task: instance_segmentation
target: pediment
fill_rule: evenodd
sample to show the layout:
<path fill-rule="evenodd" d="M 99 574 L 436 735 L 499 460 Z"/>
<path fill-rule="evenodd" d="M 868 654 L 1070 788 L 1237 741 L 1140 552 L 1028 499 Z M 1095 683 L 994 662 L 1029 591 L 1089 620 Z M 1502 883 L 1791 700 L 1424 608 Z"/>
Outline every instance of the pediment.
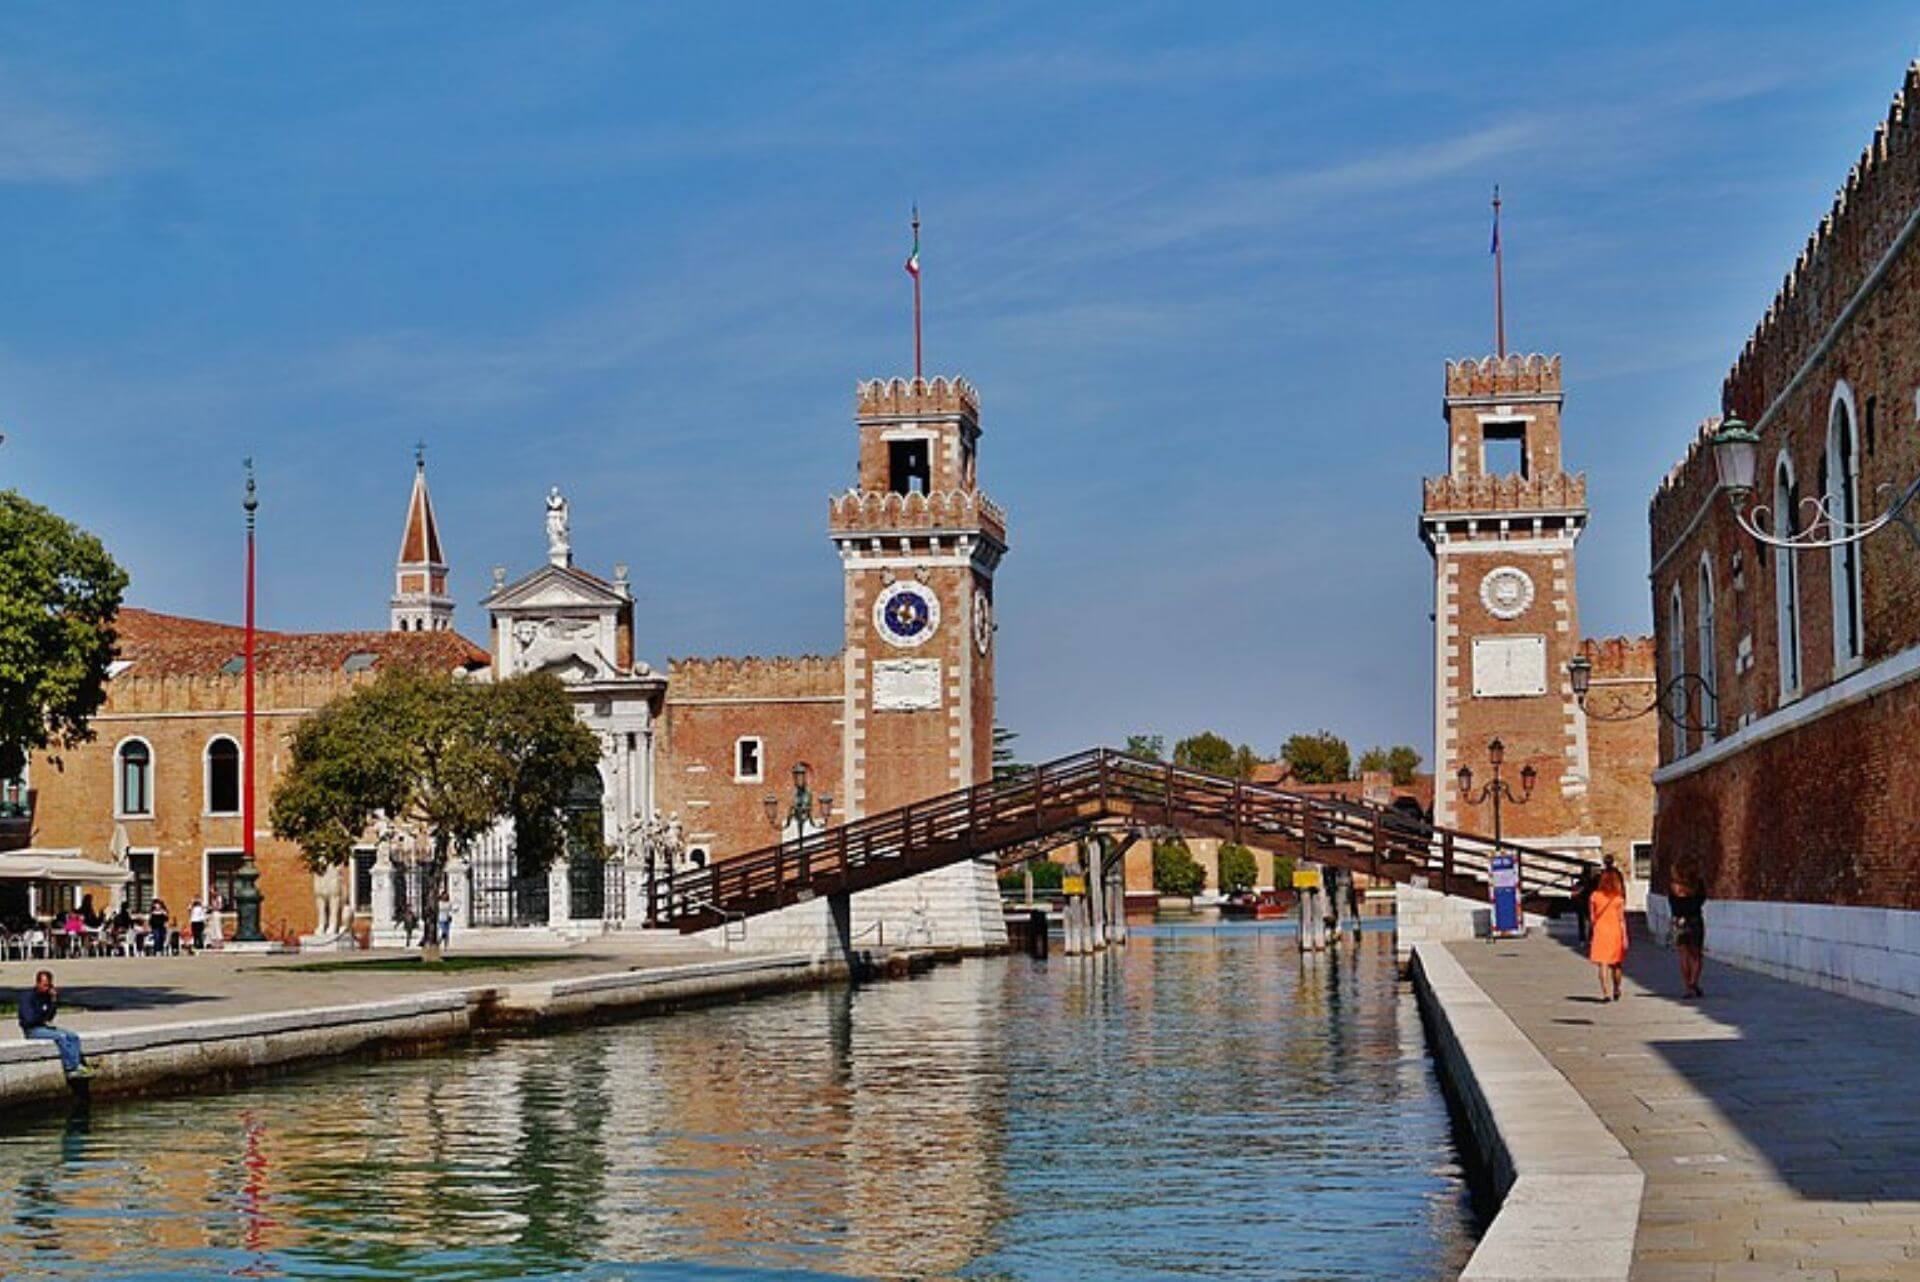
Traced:
<path fill-rule="evenodd" d="M 600 579 L 569 567 L 547 565 L 495 591 L 482 603 L 488 610 L 498 613 L 514 613 L 587 608 L 605 610 L 618 610 L 627 600 Z"/>

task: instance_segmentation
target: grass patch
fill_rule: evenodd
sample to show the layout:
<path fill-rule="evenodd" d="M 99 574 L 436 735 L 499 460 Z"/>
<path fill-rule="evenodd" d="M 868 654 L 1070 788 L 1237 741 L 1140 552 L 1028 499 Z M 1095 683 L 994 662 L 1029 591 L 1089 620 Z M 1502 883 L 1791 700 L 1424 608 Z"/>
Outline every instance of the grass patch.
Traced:
<path fill-rule="evenodd" d="M 382 958 L 310 962 L 266 968 L 276 973 L 392 972 L 397 973 L 455 973 L 477 971 L 515 971 L 579 960 L 570 955 L 512 955 L 482 956 L 461 954 L 444 956 L 437 962 L 429 962 L 419 957 Z"/>

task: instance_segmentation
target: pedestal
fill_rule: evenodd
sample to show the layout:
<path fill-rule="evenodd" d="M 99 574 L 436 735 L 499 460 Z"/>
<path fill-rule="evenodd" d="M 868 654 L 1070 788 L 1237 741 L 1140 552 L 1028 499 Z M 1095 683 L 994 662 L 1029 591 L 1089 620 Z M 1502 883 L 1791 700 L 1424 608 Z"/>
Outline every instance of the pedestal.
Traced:
<path fill-rule="evenodd" d="M 267 942 L 261 930 L 262 896 L 258 888 L 259 869 L 250 851 L 235 875 L 234 899 L 237 923 L 233 943 L 241 945 L 255 945 Z"/>
<path fill-rule="evenodd" d="M 548 923 L 550 928 L 557 931 L 566 928 L 571 922 L 570 887 L 570 863 L 565 859 L 556 859 L 548 869 L 549 910 Z"/>
<path fill-rule="evenodd" d="M 405 933 L 395 918 L 395 869 L 383 845 L 378 851 L 371 872 L 371 917 L 369 939 L 371 946 L 377 948 L 406 946 Z"/>
<path fill-rule="evenodd" d="M 448 858 L 445 875 L 453 916 L 453 928 L 462 933 L 471 928 L 472 912 L 472 888 L 468 865 L 464 859 L 456 856 Z M 423 906 L 421 913 L 423 919 L 430 913 L 438 914 L 439 909 L 436 901 Z M 427 893 L 437 896 L 437 888 L 429 887 Z"/>
<path fill-rule="evenodd" d="M 357 951 L 358 945 L 351 932 L 340 932 L 333 934 L 309 934 L 300 936 L 299 951 L 303 953 L 312 952 L 334 952 Z"/>

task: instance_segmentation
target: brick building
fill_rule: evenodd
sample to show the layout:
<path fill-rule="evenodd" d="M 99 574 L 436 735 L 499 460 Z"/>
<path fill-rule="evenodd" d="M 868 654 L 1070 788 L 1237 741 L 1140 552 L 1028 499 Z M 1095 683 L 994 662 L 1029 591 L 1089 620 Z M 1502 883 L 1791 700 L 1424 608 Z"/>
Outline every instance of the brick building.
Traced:
<path fill-rule="evenodd" d="M 1475 792 L 1492 776 L 1488 745 L 1497 738 L 1505 747 L 1504 780 L 1517 792 L 1529 767 L 1537 782 L 1524 805 L 1504 805 L 1502 831 L 1506 838 L 1594 860 L 1612 852 L 1627 871 L 1637 898 L 1645 882 L 1631 875 L 1651 836 L 1651 785 L 1655 718 L 1627 716 L 1630 702 L 1646 708 L 1653 692 L 1648 640 L 1583 641 L 1579 626 L 1575 550 L 1589 517 L 1585 477 L 1564 468 L 1562 360 L 1557 356 L 1512 354 L 1447 363 L 1442 411 L 1447 427 L 1447 473 L 1424 480 L 1419 534 L 1434 559 L 1434 762 L 1438 783 L 1432 807 L 1436 824 L 1492 835 L 1492 806 L 1466 804 L 1454 779 L 1462 766 L 1473 770 Z M 1582 654 L 1592 662 L 1601 696 L 1590 718 L 1575 695 L 1567 665 Z M 1429 893 L 1409 888 L 1402 897 Z"/>
<path fill-rule="evenodd" d="M 218 893 L 229 906 L 242 850 L 241 785 L 244 699 L 243 628 L 128 607 L 117 617 L 118 654 L 92 742 L 31 760 L 26 781 L 32 797 L 32 841 L 37 846 L 78 849 L 97 859 L 114 852 L 134 876 L 124 891 L 137 911 L 158 895 L 180 919 L 194 897 Z M 272 837 L 265 823 L 265 800 L 288 763 L 288 741 L 300 717 L 391 665 L 476 674 L 487 668 L 488 654 L 450 630 L 423 632 L 256 633 L 257 745 L 254 782 L 263 806 L 255 845 L 266 912 L 262 927 L 274 938 L 311 932 L 315 923 L 312 881 L 296 847 Z M 367 909 L 364 866 L 352 894 L 361 913 Z"/>
<path fill-rule="evenodd" d="M 1695 690 L 1690 728 L 1668 728 L 1660 743 L 1656 836 L 1659 867 L 1694 863 L 1709 882 L 1709 947 L 1717 955 L 1895 1005 L 1920 1006 L 1920 689 L 1920 547 L 1897 527 L 1833 548 L 1778 550 L 1742 531 L 1710 457 L 1709 422 L 1650 502 L 1652 585 L 1660 679 L 1683 678 Z M 1829 533 L 1818 509 L 1856 522 L 1877 512 L 1920 473 L 1920 199 L 1920 63 L 1910 67 L 1889 111 L 1724 380 L 1722 408 L 1750 422 L 1761 438 L 1752 520 L 1776 537 Z"/>
<path fill-rule="evenodd" d="M 856 393 L 857 484 L 829 501 L 828 528 L 842 566 L 844 647 L 838 655 L 783 658 L 687 658 L 671 662 L 658 753 L 660 810 L 680 818 L 689 848 L 717 859 L 769 844 L 785 831 L 795 765 L 805 764 L 811 791 L 831 799 L 828 822 L 844 822 L 983 781 L 991 776 L 995 638 L 992 579 L 1006 548 L 1006 517 L 978 487 L 979 403 L 964 379 L 863 381 Z M 991 867 L 966 863 L 867 892 L 854 898 L 854 929 L 977 946 L 998 945 L 1005 936 Z M 755 936 L 774 940 L 821 930 L 822 905 L 804 905 L 751 923 Z"/>

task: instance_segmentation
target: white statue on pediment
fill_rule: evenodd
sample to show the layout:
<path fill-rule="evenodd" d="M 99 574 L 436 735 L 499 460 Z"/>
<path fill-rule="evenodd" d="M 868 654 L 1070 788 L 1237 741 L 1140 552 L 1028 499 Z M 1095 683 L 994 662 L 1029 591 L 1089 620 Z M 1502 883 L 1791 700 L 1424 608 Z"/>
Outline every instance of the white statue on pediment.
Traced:
<path fill-rule="evenodd" d="M 546 498 L 546 531 L 548 543 L 548 558 L 551 565 L 563 567 L 571 564 L 569 505 L 557 486 L 552 486 Z"/>

